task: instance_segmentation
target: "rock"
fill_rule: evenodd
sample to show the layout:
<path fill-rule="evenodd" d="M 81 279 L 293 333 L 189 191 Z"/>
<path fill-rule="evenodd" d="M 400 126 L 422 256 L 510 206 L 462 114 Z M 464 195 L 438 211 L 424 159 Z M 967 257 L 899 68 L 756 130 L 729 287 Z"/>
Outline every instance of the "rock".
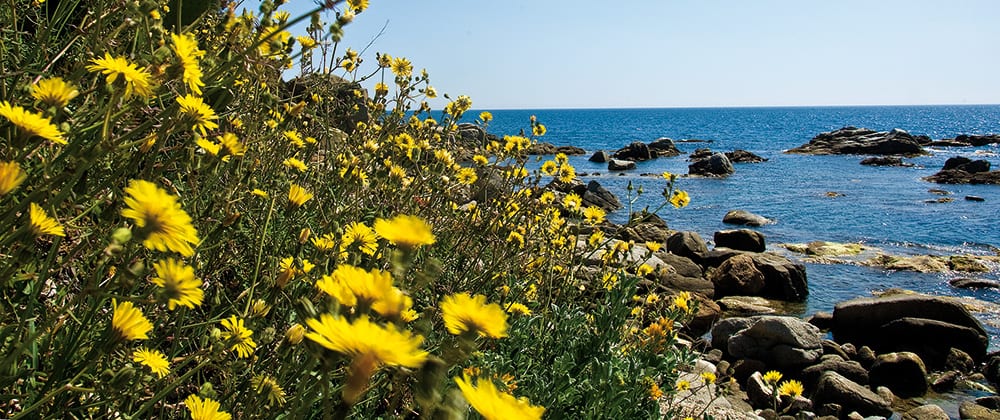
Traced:
<path fill-rule="evenodd" d="M 667 250 L 674 254 L 689 258 L 695 262 L 701 261 L 704 254 L 708 252 L 707 246 L 704 241 L 697 232 L 689 231 L 682 231 L 672 234 L 667 241 Z"/>
<path fill-rule="evenodd" d="M 987 266 L 973 257 L 960 255 L 955 255 L 950 257 L 949 256 L 948 264 L 949 268 L 956 271 L 971 272 L 988 272 L 991 270 Z"/>
<path fill-rule="evenodd" d="M 945 198 L 932 199 L 924 200 L 924 203 L 935 204 L 937 204 L 950 203 L 954 201 L 954 199 L 949 197 L 945 197 Z"/>
<path fill-rule="evenodd" d="M 975 367 L 975 362 L 970 355 L 963 351 L 955 348 L 950 348 L 944 366 L 946 369 L 953 370 L 963 373 L 971 372 Z"/>
<path fill-rule="evenodd" d="M 648 148 L 652 154 L 658 157 L 671 157 L 680 155 L 681 151 L 677 148 L 672 139 L 662 137 L 648 144 Z"/>
<path fill-rule="evenodd" d="M 713 153 L 710 148 L 698 148 L 688 156 L 688 161 L 695 161 L 709 158 Z"/>
<path fill-rule="evenodd" d="M 995 289 L 1000 289 L 1000 282 L 985 279 L 963 278 L 957 278 L 947 281 L 953 287 L 963 289 L 990 288 Z"/>
<path fill-rule="evenodd" d="M 830 329 L 832 325 L 833 316 L 831 312 L 819 311 L 808 317 L 806 321 L 820 329 L 825 331 Z"/>
<path fill-rule="evenodd" d="M 950 418 L 941 407 L 931 404 L 927 404 L 912 409 L 906 412 L 902 416 L 903 420 L 950 420 Z"/>
<path fill-rule="evenodd" d="M 725 177 L 735 172 L 735 169 L 727 157 L 721 153 L 716 153 L 705 159 L 698 160 L 689 165 L 689 175 L 705 176 L 710 177 Z"/>
<path fill-rule="evenodd" d="M 917 354 L 910 352 L 897 352 L 879 355 L 869 371 L 870 386 L 887 386 L 894 394 L 907 398 L 923 396 L 930 386 L 927 380 L 927 370 L 922 360 Z"/>
<path fill-rule="evenodd" d="M 760 360 L 780 370 L 787 371 L 807 366 L 817 360 L 822 353 L 820 341 L 820 332 L 817 328 L 794 317 L 770 316 L 752 317 L 750 326 L 733 334 L 727 341 L 728 354 L 734 357 Z"/>
<path fill-rule="evenodd" d="M 984 407 L 994 410 L 1000 410 L 1000 396 L 994 395 L 989 396 L 981 397 L 975 399 L 976 403 Z"/>
<path fill-rule="evenodd" d="M 735 230 L 724 230 L 715 232 L 714 237 L 715 246 L 752 252 L 764 252 L 766 249 L 764 235 L 759 232 L 747 229 L 739 229 Z"/>
<path fill-rule="evenodd" d="M 867 345 L 863 345 L 857 352 L 856 359 L 861 365 L 867 369 L 871 367 L 874 363 L 876 359 L 876 355 L 874 351 Z"/>
<path fill-rule="evenodd" d="M 786 153 L 819 155 L 840 154 L 898 155 L 913 156 L 926 154 L 916 138 L 903 130 L 897 129 L 887 132 L 877 132 L 873 130 L 850 127 L 845 127 L 838 130 L 819 134 L 808 143 L 786 151 Z"/>
<path fill-rule="evenodd" d="M 952 370 L 935 376 L 929 385 L 935 392 L 942 393 L 950 391 L 954 389 L 960 377 L 960 373 L 956 371 Z"/>
<path fill-rule="evenodd" d="M 842 407 L 838 404 L 832 403 L 828 403 L 818 407 L 816 414 L 824 417 L 833 418 L 829 420 L 835 420 L 839 419 L 842 411 Z"/>
<path fill-rule="evenodd" d="M 987 380 L 996 385 L 1000 386 L 1000 353 L 991 353 L 987 359 L 983 373 Z"/>
<path fill-rule="evenodd" d="M 529 146 L 526 152 L 529 155 L 554 155 L 560 153 L 568 155 L 582 155 L 586 153 L 586 151 L 579 147 L 566 145 L 562 146 L 556 146 L 550 143 L 544 142 L 539 142 Z"/>
<path fill-rule="evenodd" d="M 928 255 L 921 255 L 909 257 L 899 256 L 893 256 L 880 254 L 862 263 L 864 265 L 882 267 L 889 270 L 904 271 L 912 271 L 925 273 L 946 271 L 948 267 L 946 263 L 942 258 Z"/>
<path fill-rule="evenodd" d="M 862 385 L 869 384 L 869 375 L 867 370 L 859 363 L 855 361 L 831 360 L 824 360 L 819 363 L 808 367 L 801 371 L 802 380 L 807 389 L 815 389 L 818 385 L 819 380 L 823 373 L 828 371 L 835 372 L 852 381 Z"/>
<path fill-rule="evenodd" d="M 591 162 L 603 163 L 608 162 L 611 158 L 607 152 L 603 150 L 598 150 L 587 160 Z"/>
<path fill-rule="evenodd" d="M 581 196 L 584 208 L 591 205 L 596 206 L 607 211 L 613 211 L 622 207 L 622 204 L 614 194 L 600 185 L 597 181 L 591 180 L 587 185 Z"/>
<path fill-rule="evenodd" d="M 846 195 L 845 194 L 838 192 L 833 191 L 829 191 L 825 193 L 824 192 L 824 196 L 828 198 L 836 198 L 843 197 Z"/>
<path fill-rule="evenodd" d="M 890 404 L 890 406 L 894 405 L 898 399 L 891 389 L 885 386 L 877 386 L 875 389 L 876 394 L 881 397 Z"/>
<path fill-rule="evenodd" d="M 670 270 L 665 270 L 656 274 L 660 286 L 667 289 L 683 291 L 689 291 L 709 298 L 713 298 L 715 294 L 714 284 L 709 280 L 702 277 L 692 277 L 684 276 Z"/>
<path fill-rule="evenodd" d="M 685 332 L 693 336 L 701 336 L 708 332 L 720 317 L 722 312 L 720 306 L 713 301 L 697 293 L 692 296 L 698 303 L 697 311 L 685 327 Z"/>
<path fill-rule="evenodd" d="M 881 397 L 865 387 L 854 382 L 835 372 L 826 372 L 821 375 L 816 389 L 813 396 L 813 400 L 816 405 L 833 404 L 840 404 L 843 411 L 849 412 L 854 411 L 868 415 L 888 416 L 892 414 L 890 404 Z"/>
<path fill-rule="evenodd" d="M 925 362 L 937 367 L 943 364 L 950 348 L 955 347 L 969 354 L 975 360 L 983 360 L 989 339 L 982 325 L 960 303 L 942 298 L 923 295 L 899 295 L 879 298 L 861 298 L 838 303 L 834 308 L 833 330 L 835 340 L 839 342 L 850 342 L 856 345 L 867 345 L 882 352 L 911 351 L 920 355 Z"/>
<path fill-rule="evenodd" d="M 901 158 L 897 157 L 891 157 L 881 156 L 879 157 L 871 157 L 863 159 L 860 163 L 861 165 L 872 166 L 885 166 L 906 167 L 910 167 L 914 166 L 912 163 L 904 162 Z"/>
<path fill-rule="evenodd" d="M 725 152 L 726 157 L 729 159 L 731 163 L 755 163 L 766 162 L 768 159 L 762 157 L 748 151 L 740 149 L 738 149 L 731 152 Z"/>
<path fill-rule="evenodd" d="M 850 356 L 843 350 L 839 344 L 831 340 L 825 339 L 821 341 L 824 356 L 830 355 L 834 355 L 839 357 L 844 361 L 850 360 Z"/>
<path fill-rule="evenodd" d="M 750 255 L 758 271 L 764 274 L 765 280 L 765 286 L 761 293 L 762 297 L 794 302 L 804 302 L 808 294 L 808 285 L 805 266 L 799 263 L 795 263 L 782 256 L 769 253 L 755 253 Z"/>
<path fill-rule="evenodd" d="M 964 401 L 959 406 L 959 414 L 961 419 L 976 420 L 993 420 L 1000 419 L 1000 411 L 992 410 L 977 404 L 972 401 Z"/>
<path fill-rule="evenodd" d="M 635 162 L 649 160 L 655 158 L 647 144 L 637 141 L 635 141 L 624 147 L 615 151 L 612 155 L 613 158 L 632 161 Z"/>
<path fill-rule="evenodd" d="M 743 210 L 730 210 L 725 215 L 723 219 L 723 223 L 729 224 L 753 226 L 761 226 L 773 223 L 773 221 L 762 216 Z"/>
<path fill-rule="evenodd" d="M 755 371 L 747 380 L 744 389 L 748 397 L 750 402 L 753 407 L 772 407 L 774 399 L 774 389 L 763 380 L 763 376 L 760 371 Z"/>
<path fill-rule="evenodd" d="M 703 274 L 702 268 L 689 258 L 671 253 L 661 251 L 661 252 L 653 253 L 668 265 L 674 268 L 675 272 L 679 275 L 687 277 L 700 278 Z"/>
<path fill-rule="evenodd" d="M 962 143 L 967 143 L 973 146 L 982 146 L 990 144 L 1000 144 L 1000 134 L 972 135 L 961 134 L 955 137 L 954 141 Z"/>
<path fill-rule="evenodd" d="M 971 173 L 989 172 L 991 164 L 985 160 L 973 160 L 965 157 L 958 156 L 947 159 L 941 170 L 960 170 Z"/>
<path fill-rule="evenodd" d="M 636 163 L 633 161 L 614 158 L 608 162 L 608 170 L 613 171 L 618 171 L 631 170 L 636 168 Z"/>
<path fill-rule="evenodd" d="M 761 361 L 753 359 L 740 359 L 733 365 L 733 376 L 737 381 L 739 383 L 745 383 L 748 378 L 755 372 L 758 372 L 766 369 L 767 365 Z"/>
<path fill-rule="evenodd" d="M 957 156 L 947 159 L 941 170 L 948 170 L 957 169 L 962 166 L 971 162 L 972 160 L 966 157 Z"/>
<path fill-rule="evenodd" d="M 746 251 L 734 250 L 729 248 L 717 247 L 703 254 L 701 261 L 699 263 L 707 268 L 714 268 L 718 267 L 727 260 L 732 257 L 739 255 L 746 254 Z"/>
<path fill-rule="evenodd" d="M 749 296 L 728 296 L 717 300 L 716 302 L 722 309 L 727 316 L 745 316 L 775 314 L 779 311 L 768 304 L 771 302 L 764 298 Z"/>
<path fill-rule="evenodd" d="M 977 196 L 968 195 L 963 198 L 967 201 L 978 202 L 986 202 L 985 198 Z"/>
<path fill-rule="evenodd" d="M 719 349 L 724 352 L 728 352 L 728 341 L 733 335 L 742 330 L 747 328 L 755 322 L 754 317 L 732 317 L 720 320 L 711 328 L 711 344 L 712 348 Z"/>
<path fill-rule="evenodd" d="M 951 195 L 952 193 L 948 191 L 940 189 L 929 189 L 928 192 L 932 194 L 941 195 Z"/>
<path fill-rule="evenodd" d="M 985 160 L 972 160 L 965 157 L 957 156 L 948 159 L 942 169 L 942 170 L 935 174 L 923 179 L 927 181 L 944 184 L 1000 184 L 1000 171 L 990 171 L 990 163 Z"/>
<path fill-rule="evenodd" d="M 732 257 L 721 264 L 709 277 L 714 285 L 716 297 L 733 296 L 757 296 L 765 286 L 765 277 L 757 268 L 751 256 L 743 254 Z"/>

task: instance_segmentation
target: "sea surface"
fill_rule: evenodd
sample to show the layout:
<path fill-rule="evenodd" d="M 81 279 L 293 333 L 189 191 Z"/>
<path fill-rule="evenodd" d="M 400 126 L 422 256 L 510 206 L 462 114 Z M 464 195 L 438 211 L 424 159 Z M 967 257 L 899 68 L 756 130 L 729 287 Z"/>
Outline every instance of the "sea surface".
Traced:
<path fill-rule="evenodd" d="M 674 229 L 695 231 L 710 242 L 715 231 L 735 228 L 720 221 L 729 209 L 744 209 L 775 220 L 775 224 L 755 228 L 766 235 L 769 250 L 788 253 L 773 245 L 815 241 L 860 242 L 892 254 L 913 255 L 994 254 L 1000 245 L 1000 185 L 940 185 L 921 180 L 939 170 L 947 158 L 960 155 L 990 161 L 995 170 L 1000 168 L 1000 147 L 929 148 L 930 155 L 909 159 L 916 167 L 871 167 L 858 164 L 866 155 L 811 156 L 786 154 L 782 152 L 807 142 L 817 134 L 850 125 L 878 130 L 904 129 L 913 134 L 925 134 L 936 140 L 963 134 L 1000 133 L 1000 105 L 906 106 L 717 108 L 520 110 L 491 111 L 494 118 L 487 129 L 494 134 L 517 134 L 519 130 L 530 131 L 529 119 L 533 114 L 549 129 L 541 141 L 584 148 L 589 154 L 569 158 L 585 182 L 594 179 L 619 196 L 623 203 L 629 202 L 628 183 L 645 191 L 631 206 L 635 210 L 658 207 L 664 182 L 661 178 L 641 175 L 668 172 L 687 175 L 687 156 L 697 148 L 709 147 L 714 151 L 747 150 L 770 160 L 764 163 L 736 164 L 736 173 L 724 179 L 680 177 L 676 187 L 690 192 L 691 206 L 678 210 L 668 206 L 658 213 Z M 946 282 L 954 277 L 975 277 L 999 280 L 997 267 L 987 274 L 945 272 L 929 274 L 898 272 L 846 264 L 807 264 L 810 295 L 801 314 L 832 310 L 835 303 L 890 288 L 901 288 L 939 295 L 966 296 L 994 303 L 1000 301 L 1000 292 L 993 290 L 956 290 Z M 651 142 L 663 136 L 674 139 L 683 155 L 638 163 L 637 170 L 610 174 L 606 165 L 588 162 L 589 155 L 598 150 L 613 151 L 633 141 Z M 941 197 L 929 189 L 947 190 L 953 203 L 928 203 Z M 625 222 L 629 208 L 610 214 L 611 221 Z M 993 325 L 992 348 L 998 346 L 997 319 L 983 319 Z M 967 194 L 982 197 L 986 202 L 965 201 Z M 677 142 L 688 139 L 712 140 L 708 143 Z M 476 117 L 480 111 L 467 113 L 468 121 Z M 832 199 L 826 193 L 835 192 L 843 195 Z"/>

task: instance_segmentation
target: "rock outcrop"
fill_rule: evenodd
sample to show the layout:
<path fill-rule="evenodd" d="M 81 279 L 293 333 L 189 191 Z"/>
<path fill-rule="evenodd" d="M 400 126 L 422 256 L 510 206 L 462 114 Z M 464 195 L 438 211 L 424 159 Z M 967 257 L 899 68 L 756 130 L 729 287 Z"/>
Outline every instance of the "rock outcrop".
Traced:
<path fill-rule="evenodd" d="M 711 177 L 724 177 L 734 173 L 735 169 L 729 159 L 724 153 L 715 153 L 707 158 L 694 161 L 689 167 L 689 175 L 693 175 Z"/>
<path fill-rule="evenodd" d="M 1000 184 L 1000 171 L 991 171 L 991 165 L 989 161 L 983 160 L 974 160 L 964 157 L 959 156 L 950 158 L 946 161 L 941 171 L 923 179 L 927 181 L 945 184 Z"/>
<path fill-rule="evenodd" d="M 784 257 L 775 254 L 765 253 L 740 253 L 725 260 L 710 274 L 710 279 L 715 286 L 717 298 L 727 296 L 758 296 L 786 301 L 797 302 L 804 301 L 808 295 L 808 287 L 805 267 L 801 264 L 794 263 Z"/>
<path fill-rule="evenodd" d="M 579 147 L 566 145 L 562 146 L 556 146 L 550 143 L 540 142 L 531 145 L 527 150 L 527 154 L 532 155 L 554 155 L 560 153 L 568 155 L 582 155 L 586 153 L 586 151 Z"/>
<path fill-rule="evenodd" d="M 852 127 L 845 127 L 834 131 L 822 133 L 816 136 L 808 143 L 786 151 L 786 153 L 818 155 L 847 154 L 892 155 L 914 156 L 925 154 L 919 139 L 905 131 L 897 128 L 887 132 L 879 132 L 868 129 Z"/>
<path fill-rule="evenodd" d="M 816 362 L 822 354 L 820 333 L 819 329 L 794 317 L 776 316 L 758 316 L 746 318 L 730 318 L 719 321 L 712 330 L 712 341 L 721 345 L 725 343 L 726 354 L 739 359 L 750 359 L 762 361 L 768 366 L 787 371 L 801 368 Z"/>
<path fill-rule="evenodd" d="M 656 157 L 651 151 L 648 145 L 639 141 L 635 141 L 624 147 L 615 151 L 612 155 L 613 158 L 624 160 L 629 160 L 635 162 L 650 160 Z"/>
<path fill-rule="evenodd" d="M 673 140 L 669 138 L 664 137 L 655 140 L 647 145 L 651 153 L 657 157 L 671 157 L 680 155 L 681 151 L 676 146 Z"/>
<path fill-rule="evenodd" d="M 730 210 L 724 215 L 722 222 L 728 224 L 754 226 L 761 226 L 773 223 L 773 221 L 765 217 L 743 210 Z"/>

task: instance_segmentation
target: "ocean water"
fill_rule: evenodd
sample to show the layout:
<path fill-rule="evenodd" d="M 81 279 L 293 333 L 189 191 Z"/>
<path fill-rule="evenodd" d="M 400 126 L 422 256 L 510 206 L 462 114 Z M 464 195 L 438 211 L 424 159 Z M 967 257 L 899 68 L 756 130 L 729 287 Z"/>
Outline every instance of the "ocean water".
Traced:
<path fill-rule="evenodd" d="M 541 141 L 584 148 L 589 154 L 569 158 L 584 181 L 595 179 L 626 202 L 629 182 L 646 190 L 632 205 L 635 210 L 661 203 L 662 179 L 641 174 L 687 173 L 687 155 L 697 148 L 710 147 L 714 152 L 744 149 L 769 159 L 764 163 L 736 164 L 736 173 L 726 179 L 680 178 L 676 186 L 691 193 L 691 206 L 679 210 L 668 207 L 659 212 L 673 229 L 695 231 L 710 242 L 715 231 L 734 227 L 720 222 L 729 209 L 743 209 L 774 219 L 777 223 L 756 229 L 766 235 L 769 249 L 781 251 L 773 244 L 815 241 L 861 242 L 893 254 L 913 255 L 994 254 L 994 246 L 999 247 L 1000 185 L 937 185 L 920 179 L 938 171 L 948 157 L 960 155 L 989 160 L 996 169 L 1000 163 L 1000 147 L 931 148 L 932 155 L 909 159 L 916 167 L 871 167 L 858 164 L 865 156 L 811 156 L 783 154 L 784 150 L 806 143 L 817 134 L 850 125 L 878 130 L 899 128 L 937 140 L 961 134 L 1000 133 L 1000 105 L 967 106 L 808 107 L 531 110 L 495 110 L 488 131 L 497 134 L 516 134 L 521 129 L 530 130 L 529 117 L 534 114 L 549 130 Z M 806 264 L 810 293 L 802 314 L 831 310 L 837 302 L 894 287 L 934 294 L 968 296 L 990 302 L 1000 301 L 1000 293 L 992 290 L 956 290 L 946 283 L 952 277 L 998 278 L 997 268 L 986 274 L 895 272 L 853 265 Z M 638 163 L 638 169 L 621 174 L 608 172 L 606 165 L 586 161 L 594 150 L 613 151 L 633 141 L 650 142 L 658 138 L 711 140 L 711 143 L 677 143 L 681 156 Z M 951 203 L 927 203 L 940 197 L 927 190 L 942 189 L 951 192 Z M 627 218 L 628 208 L 609 215 L 612 220 L 620 223 Z M 985 198 L 985 202 L 965 201 L 966 194 Z M 832 199 L 825 193 L 836 192 L 844 195 Z M 470 120 L 479 114 L 476 110 L 467 114 Z M 999 341 L 994 327 L 993 347 Z M 996 326 L 996 320 L 983 319 Z"/>

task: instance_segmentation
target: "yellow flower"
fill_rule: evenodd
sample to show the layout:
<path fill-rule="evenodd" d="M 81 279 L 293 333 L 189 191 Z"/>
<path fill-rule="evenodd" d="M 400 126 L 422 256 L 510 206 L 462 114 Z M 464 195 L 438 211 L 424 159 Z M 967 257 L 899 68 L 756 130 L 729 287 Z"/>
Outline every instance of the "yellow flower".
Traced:
<path fill-rule="evenodd" d="M 283 133 L 286 139 L 293 144 L 296 148 L 305 148 L 305 143 L 298 132 L 294 130 L 290 130 Z"/>
<path fill-rule="evenodd" d="M 540 168 L 541 172 L 545 175 L 551 176 L 556 174 L 558 170 L 558 165 L 555 161 L 549 160 L 551 161 L 545 161 Z"/>
<path fill-rule="evenodd" d="M 669 172 L 666 171 L 661 174 L 663 178 L 669 181 L 672 181 L 675 177 L 675 175 Z"/>
<path fill-rule="evenodd" d="M 52 106 L 61 108 L 68 104 L 68 102 L 80 94 L 73 84 L 65 82 L 60 76 L 41 80 L 31 88 L 31 94 L 35 99 Z"/>
<path fill-rule="evenodd" d="M 306 202 L 312 198 L 313 198 L 313 194 L 304 188 L 298 185 L 293 183 L 290 187 L 288 195 L 289 202 L 292 207 L 297 208 L 301 206 Z"/>
<path fill-rule="evenodd" d="M 213 142 L 207 139 L 199 136 L 195 143 L 209 154 L 213 156 L 218 156 L 221 149 L 221 145 Z"/>
<path fill-rule="evenodd" d="M 493 115 L 489 112 L 488 111 L 484 111 L 479 114 L 480 121 L 481 120 L 484 122 L 489 122 L 493 119 Z"/>
<path fill-rule="evenodd" d="M 457 293 L 444 298 L 440 304 L 443 319 L 446 327 L 451 334 L 459 335 L 467 332 L 477 333 L 481 336 L 493 338 L 507 337 L 507 315 L 500 306 L 494 303 L 486 305 L 486 297 L 479 294 L 471 296 L 467 293 Z"/>
<path fill-rule="evenodd" d="M 297 345 L 303 341 L 306 330 L 304 326 L 300 324 L 296 323 L 289 327 L 286 331 L 285 337 L 288 342 L 293 345 Z"/>
<path fill-rule="evenodd" d="M 52 123 L 50 118 L 26 110 L 22 107 L 13 105 L 6 101 L 0 101 L 0 115 L 7 119 L 10 123 L 16 126 L 28 137 L 37 136 L 58 144 L 67 144 L 62 132 Z"/>
<path fill-rule="evenodd" d="M 194 269 L 172 258 L 155 262 L 154 267 L 157 275 L 150 281 L 163 289 L 163 293 L 168 301 L 168 310 L 174 310 L 178 305 L 187 307 L 192 309 L 202 304 L 203 298 L 202 281 L 195 277 Z"/>
<path fill-rule="evenodd" d="M 235 134 L 228 132 L 217 138 L 220 145 L 226 150 L 229 155 L 238 156 L 245 156 L 246 147 L 239 140 Z"/>
<path fill-rule="evenodd" d="M 670 199 L 670 203 L 676 208 L 680 208 L 685 207 L 690 203 L 690 197 L 686 191 L 676 190 L 678 191 L 674 191 L 673 195 Z"/>
<path fill-rule="evenodd" d="M 674 307 L 680 309 L 685 312 L 690 312 L 691 308 L 689 303 L 691 299 L 691 295 L 690 292 L 685 291 L 679 293 L 675 298 L 673 304 Z"/>
<path fill-rule="evenodd" d="M 397 57 L 391 59 L 390 67 L 393 73 L 399 78 L 405 78 L 409 77 L 412 73 L 413 67 L 409 60 L 403 57 Z"/>
<path fill-rule="evenodd" d="M 198 395 L 192 394 L 185 399 L 185 404 L 190 412 L 192 420 L 231 420 L 230 414 L 220 410 L 220 404 L 216 401 L 210 398 L 201 399 Z"/>
<path fill-rule="evenodd" d="M 562 203 L 564 208 L 572 212 L 580 211 L 579 210 L 582 205 L 582 198 L 578 194 L 574 193 L 568 193 L 564 198 Z"/>
<path fill-rule="evenodd" d="M 783 395 L 795 397 L 802 395 L 804 389 L 803 385 L 800 381 L 794 380 L 786 380 L 779 386 L 778 391 L 779 395 Z"/>
<path fill-rule="evenodd" d="M 291 38 L 291 33 L 283 30 L 279 32 L 280 26 L 271 26 L 263 29 L 261 32 L 260 39 L 264 41 L 258 46 L 259 52 L 264 56 L 268 57 L 275 56 L 279 56 L 284 50 L 285 46 Z"/>
<path fill-rule="evenodd" d="M 384 96 L 388 94 L 388 89 L 389 91 L 388 85 L 382 82 L 377 82 L 374 88 L 376 95 L 379 96 Z"/>
<path fill-rule="evenodd" d="M 523 315 L 530 315 L 533 313 L 525 304 L 515 302 L 508 305 L 507 310 L 508 313 L 515 313 Z"/>
<path fill-rule="evenodd" d="M 763 379 L 766 383 L 770 385 L 774 385 L 778 383 L 781 379 L 782 375 L 779 371 L 771 370 L 763 375 Z"/>
<path fill-rule="evenodd" d="M 215 129 L 219 127 L 215 120 L 219 119 L 214 110 L 199 97 L 188 94 L 183 97 L 178 97 L 176 100 L 180 107 L 180 111 L 193 121 L 192 129 L 198 129 L 203 136 L 207 135 L 206 130 Z"/>
<path fill-rule="evenodd" d="M 561 182 L 568 183 L 573 181 L 576 176 L 575 172 L 575 168 L 567 163 L 563 163 L 559 168 L 558 173 L 558 178 Z"/>
<path fill-rule="evenodd" d="M 142 364 L 150 368 L 150 370 L 160 378 L 162 378 L 169 373 L 169 363 L 164 354 L 157 350 L 151 350 L 144 348 L 139 348 L 133 352 L 132 357 L 134 362 Z"/>
<path fill-rule="evenodd" d="M 265 375 L 257 375 L 250 380 L 257 394 L 266 395 L 270 405 L 281 406 L 286 403 L 286 393 L 277 382 L 275 378 Z"/>
<path fill-rule="evenodd" d="M 505 144 L 504 149 L 509 152 L 519 152 L 529 147 L 531 143 L 531 139 L 521 136 L 512 136 L 508 135 L 504 137 Z"/>
<path fill-rule="evenodd" d="M 646 248 L 653 252 L 655 252 L 659 251 L 662 247 L 662 243 L 650 241 L 646 241 L 645 244 Z"/>
<path fill-rule="evenodd" d="M 372 374 L 382 366 L 400 366 L 414 368 L 421 366 L 428 357 L 428 352 L 419 349 L 424 337 L 405 331 L 398 331 L 393 323 L 383 327 L 370 321 L 367 316 L 361 316 L 352 323 L 344 318 L 324 313 L 317 319 L 313 318 L 307 319 L 306 323 L 312 331 L 306 333 L 307 338 L 323 347 L 351 358 L 352 360 L 343 397 L 346 402 L 353 404 L 363 392 Z"/>
<path fill-rule="evenodd" d="M 391 243 L 398 246 L 406 248 L 414 248 L 424 245 L 430 245 L 435 243 L 436 239 L 431 230 L 431 225 L 421 218 L 417 216 L 409 215 L 399 215 L 389 220 L 379 218 L 375 222 L 374 229 L 377 234 Z"/>
<path fill-rule="evenodd" d="M 194 251 L 191 245 L 199 242 L 196 229 L 191 225 L 192 219 L 182 208 L 176 197 L 171 195 L 151 182 L 143 180 L 131 180 L 125 192 L 129 196 L 124 200 L 127 208 L 122 210 L 122 216 L 133 220 L 144 236 L 143 245 L 149 249 L 163 251 L 173 251 L 185 256 L 193 255 Z"/>
<path fill-rule="evenodd" d="M 659 400 L 663 396 L 663 392 L 660 388 L 656 382 L 651 382 L 649 389 L 649 395 L 652 400 Z"/>
<path fill-rule="evenodd" d="M 717 378 L 715 374 L 711 372 L 702 372 L 700 376 L 706 384 L 710 384 L 715 383 L 715 382 Z"/>
<path fill-rule="evenodd" d="M 595 225 L 602 223 L 605 219 L 607 213 L 602 209 L 595 206 L 589 206 L 584 210 L 583 215 L 585 220 L 588 224 Z"/>
<path fill-rule="evenodd" d="M 124 57 L 112 57 L 109 53 L 105 53 L 104 59 L 96 58 L 91 60 L 92 65 L 87 66 L 87 70 L 91 72 L 100 72 L 107 76 L 106 80 L 108 84 L 114 83 L 120 75 L 125 85 L 125 98 L 130 97 L 134 92 L 145 98 L 149 98 L 153 96 L 151 76 L 145 69 L 127 61 Z"/>
<path fill-rule="evenodd" d="M 685 391 L 690 389 L 690 384 L 691 383 L 686 380 L 681 380 L 676 383 L 676 390 L 679 391 Z"/>
<path fill-rule="evenodd" d="M 310 240 L 315 247 L 319 250 L 323 252 L 327 252 L 333 250 L 336 246 L 333 234 L 328 233 L 321 236 L 316 236 Z"/>
<path fill-rule="evenodd" d="M 644 263 L 639 266 L 636 270 L 636 275 L 640 277 L 644 277 L 649 274 L 652 273 L 654 269 L 650 266 L 649 265 Z"/>
<path fill-rule="evenodd" d="M 487 158 L 485 156 L 481 155 L 475 155 L 473 158 L 473 162 L 480 166 L 486 166 L 489 162 Z"/>
<path fill-rule="evenodd" d="M 230 348 L 235 351 L 240 358 L 247 358 L 253 353 L 257 346 L 251 337 L 254 331 L 245 328 L 243 319 L 238 318 L 235 314 L 219 322 L 227 330 L 222 332 L 221 337 L 227 341 L 232 340 L 234 344 Z"/>
<path fill-rule="evenodd" d="M 338 301 L 341 305 L 353 307 L 358 306 L 367 307 L 386 296 L 392 289 L 392 278 L 390 273 L 375 269 L 368 271 L 352 265 L 340 265 L 329 275 L 325 275 L 316 282 L 316 287 Z"/>
<path fill-rule="evenodd" d="M 265 191 L 258 189 L 254 189 L 250 192 L 254 195 L 265 199 L 269 198 L 269 194 Z"/>
<path fill-rule="evenodd" d="M 44 209 L 32 202 L 30 206 L 29 218 L 30 222 L 30 229 L 35 236 L 50 235 L 65 237 L 64 227 L 56 219 L 48 216 Z"/>
<path fill-rule="evenodd" d="M 476 378 L 474 382 L 468 375 L 462 378 L 456 377 L 454 379 L 465 399 L 482 417 L 488 420 L 500 420 L 515 419 L 522 420 L 541 419 L 545 411 L 544 407 L 532 405 L 528 399 L 523 397 L 517 398 L 510 394 L 499 391 L 494 383 L 488 379 Z"/>
<path fill-rule="evenodd" d="M 546 127 L 542 124 L 538 123 L 540 124 L 537 124 L 532 127 L 532 131 L 533 135 L 538 136 L 540 137 L 545 135 L 547 131 Z"/>
<path fill-rule="evenodd" d="M 426 86 L 428 87 L 424 90 L 424 94 L 429 98 L 436 98 L 437 96 L 437 92 L 435 88 L 431 86 Z"/>
<path fill-rule="evenodd" d="M 373 229 L 361 222 L 353 222 L 347 225 L 341 239 L 340 251 L 344 252 L 352 246 L 356 244 L 362 253 L 369 255 L 374 255 L 377 249 L 378 242 L 376 233 Z"/>
<path fill-rule="evenodd" d="M 416 318 L 416 313 L 412 309 L 412 298 L 403 293 L 399 288 L 392 287 L 378 300 L 372 305 L 372 309 L 385 318 L 392 320 L 401 320 L 408 322 Z"/>
<path fill-rule="evenodd" d="M 307 36 L 297 36 L 296 39 L 300 44 L 304 50 L 311 50 L 317 46 L 316 40 L 311 37 Z"/>
<path fill-rule="evenodd" d="M 369 0 L 347 0 L 348 4 L 351 9 L 356 12 L 361 12 L 368 8 Z"/>
<path fill-rule="evenodd" d="M 201 87 L 205 85 L 201 79 L 203 74 L 199 66 L 199 60 L 206 52 L 199 49 L 197 42 L 192 34 L 189 33 L 180 35 L 171 33 L 172 46 L 171 47 L 180 60 L 183 71 L 182 79 L 188 86 L 192 92 L 198 95 L 202 94 Z"/>
<path fill-rule="evenodd" d="M 299 159 L 292 157 L 290 157 L 285 159 L 282 163 L 285 166 L 289 168 L 299 170 L 297 171 L 304 172 L 308 170 L 307 165 Z"/>
<path fill-rule="evenodd" d="M 153 328 L 149 320 L 145 317 L 140 309 L 134 307 L 133 302 L 123 302 L 120 306 L 116 299 L 112 299 L 113 309 L 112 327 L 118 334 L 118 336 L 126 340 L 133 340 L 148 339 L 148 334 Z"/>
<path fill-rule="evenodd" d="M 475 168 L 460 168 L 456 174 L 456 180 L 461 184 L 468 185 L 472 185 L 478 179 L 477 174 Z"/>
<path fill-rule="evenodd" d="M 12 162 L 0 162 L 0 196 L 8 194 L 19 186 L 25 180 L 27 176 L 17 162 L 10 161 Z"/>

